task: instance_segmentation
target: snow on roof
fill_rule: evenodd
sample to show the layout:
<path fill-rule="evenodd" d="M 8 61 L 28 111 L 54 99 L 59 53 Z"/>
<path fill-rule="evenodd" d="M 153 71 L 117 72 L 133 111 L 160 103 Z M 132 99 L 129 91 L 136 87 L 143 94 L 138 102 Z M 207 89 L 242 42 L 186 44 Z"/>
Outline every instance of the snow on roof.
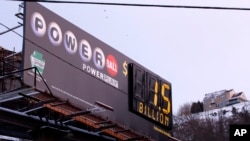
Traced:
<path fill-rule="evenodd" d="M 224 93 L 232 90 L 233 89 L 229 90 L 223 90 L 217 91 L 210 93 L 205 94 L 204 100 L 212 97 L 215 97 Z"/>
<path fill-rule="evenodd" d="M 207 117 L 205 116 L 214 117 L 219 117 L 217 116 L 222 110 L 222 112 L 224 111 L 225 112 L 223 116 L 228 117 L 232 116 L 232 111 L 233 107 L 238 111 L 236 112 L 241 112 L 243 109 L 243 107 L 247 108 L 247 109 L 250 113 L 250 101 L 246 101 L 248 102 L 243 102 L 236 104 L 228 106 L 222 108 L 216 109 L 211 110 L 198 113 L 197 114 L 201 117 Z"/>

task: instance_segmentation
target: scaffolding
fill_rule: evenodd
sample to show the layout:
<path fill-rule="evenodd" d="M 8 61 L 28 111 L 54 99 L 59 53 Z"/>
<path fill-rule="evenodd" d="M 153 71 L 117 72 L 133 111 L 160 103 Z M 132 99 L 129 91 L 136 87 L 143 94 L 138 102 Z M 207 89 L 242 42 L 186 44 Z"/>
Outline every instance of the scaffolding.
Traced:
<path fill-rule="evenodd" d="M 21 86 L 21 78 L 20 74 L 16 73 L 12 75 L 4 75 L 7 73 L 13 72 L 19 70 L 21 67 L 21 58 L 22 56 L 20 52 L 16 53 L 17 52 L 10 51 L 0 47 L 0 75 L 1 73 L 0 80 L 0 92 L 5 92 L 9 90 L 13 90 L 16 88 Z"/>

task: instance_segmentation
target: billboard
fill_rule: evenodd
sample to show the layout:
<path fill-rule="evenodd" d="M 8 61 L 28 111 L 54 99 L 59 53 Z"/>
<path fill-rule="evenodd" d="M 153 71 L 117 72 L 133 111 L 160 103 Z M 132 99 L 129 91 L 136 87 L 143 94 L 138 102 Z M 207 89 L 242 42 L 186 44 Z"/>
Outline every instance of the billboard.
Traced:
<path fill-rule="evenodd" d="M 25 27 L 24 32 L 25 36 L 23 49 L 24 59 L 24 68 L 36 67 L 42 75 L 54 96 L 58 97 L 63 100 L 67 100 L 77 107 L 88 109 L 98 109 L 96 102 L 101 103 L 113 110 L 107 110 L 96 113 L 101 116 L 104 116 L 134 130 L 139 133 L 153 138 L 157 140 L 162 140 L 166 139 L 172 127 L 172 111 L 171 88 L 171 83 L 150 71 L 139 64 L 95 37 L 54 13 L 48 9 L 35 2 L 26 2 L 25 7 Z M 24 72 L 23 77 L 25 83 L 31 86 L 34 82 L 35 71 L 32 70 Z M 46 86 L 42 82 L 41 78 L 37 77 L 37 87 L 41 90 L 47 90 Z"/>

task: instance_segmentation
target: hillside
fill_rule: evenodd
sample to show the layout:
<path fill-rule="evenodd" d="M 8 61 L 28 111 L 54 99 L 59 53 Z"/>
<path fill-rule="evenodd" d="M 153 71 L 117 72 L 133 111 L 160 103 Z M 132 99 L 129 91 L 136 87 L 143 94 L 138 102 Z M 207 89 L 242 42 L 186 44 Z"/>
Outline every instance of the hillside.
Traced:
<path fill-rule="evenodd" d="M 244 102 L 225 107 L 195 114 L 193 114 L 182 116 L 178 116 L 174 117 L 174 125 L 173 134 L 174 136 L 182 141 L 212 141 L 210 140 L 217 141 L 228 141 L 229 137 L 230 125 L 235 125 L 246 124 L 250 125 L 250 102 L 248 101 L 249 102 Z"/>

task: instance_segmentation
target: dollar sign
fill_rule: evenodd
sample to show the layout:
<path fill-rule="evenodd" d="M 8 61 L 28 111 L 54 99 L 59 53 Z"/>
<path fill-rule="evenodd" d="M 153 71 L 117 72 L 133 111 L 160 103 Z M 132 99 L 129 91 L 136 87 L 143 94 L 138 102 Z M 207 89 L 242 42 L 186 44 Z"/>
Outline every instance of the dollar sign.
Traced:
<path fill-rule="evenodd" d="M 124 61 L 123 66 L 123 72 L 124 76 L 127 76 L 128 72 L 127 67 L 127 63 L 128 62 Z"/>

